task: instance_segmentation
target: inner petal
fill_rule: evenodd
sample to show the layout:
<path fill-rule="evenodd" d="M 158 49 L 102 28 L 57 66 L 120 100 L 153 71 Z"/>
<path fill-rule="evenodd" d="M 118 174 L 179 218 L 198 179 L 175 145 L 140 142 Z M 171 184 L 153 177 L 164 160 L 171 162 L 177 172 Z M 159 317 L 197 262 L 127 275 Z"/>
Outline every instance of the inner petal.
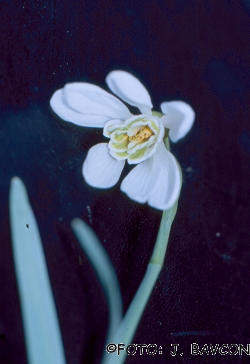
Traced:
<path fill-rule="evenodd" d="M 134 128 L 133 128 L 129 130 L 128 129 L 127 135 L 130 136 L 130 137 L 135 135 L 140 129 L 138 126 Z"/>

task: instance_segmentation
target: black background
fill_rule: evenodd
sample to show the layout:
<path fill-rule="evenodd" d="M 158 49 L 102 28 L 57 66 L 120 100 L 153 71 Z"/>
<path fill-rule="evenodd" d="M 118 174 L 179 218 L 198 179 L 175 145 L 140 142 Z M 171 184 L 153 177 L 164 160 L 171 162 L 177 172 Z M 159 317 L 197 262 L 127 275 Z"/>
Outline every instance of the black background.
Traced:
<path fill-rule="evenodd" d="M 8 191 L 11 177 L 17 175 L 24 181 L 39 225 L 56 302 L 68 364 L 100 363 L 108 322 L 106 303 L 98 282 L 87 260 L 78 245 L 70 226 L 73 217 L 81 217 L 93 228 L 108 252 L 117 272 L 126 310 L 143 276 L 155 242 L 161 213 L 147 206 L 136 204 L 119 191 L 119 185 L 107 191 L 93 189 L 84 182 L 80 171 L 89 147 L 104 140 L 101 130 L 78 127 L 60 120 L 50 109 L 49 101 L 53 92 L 68 82 L 87 81 L 107 89 L 104 77 L 113 69 L 127 70 L 139 78 L 148 89 L 156 111 L 162 101 L 182 100 L 191 104 L 196 113 L 195 125 L 186 138 L 171 148 L 182 167 L 184 180 L 177 216 L 174 222 L 164 266 L 133 341 L 135 343 L 155 343 L 162 346 L 163 353 L 152 357 L 135 355 L 128 358 L 127 363 L 245 363 L 249 360 L 247 355 L 190 356 L 190 344 L 196 342 L 201 346 L 205 343 L 241 343 L 245 345 L 250 342 L 249 304 L 250 300 L 250 236 L 249 232 L 250 196 L 250 1 L 192 1 L 84 1 L 7 1 L 1 0 L 0 109 L 0 191 L 1 195 L 0 224 L 0 364 L 26 364 L 25 348 L 20 309 L 11 248 L 8 208 Z M 179 343 L 184 356 L 170 357 L 170 343 Z"/>

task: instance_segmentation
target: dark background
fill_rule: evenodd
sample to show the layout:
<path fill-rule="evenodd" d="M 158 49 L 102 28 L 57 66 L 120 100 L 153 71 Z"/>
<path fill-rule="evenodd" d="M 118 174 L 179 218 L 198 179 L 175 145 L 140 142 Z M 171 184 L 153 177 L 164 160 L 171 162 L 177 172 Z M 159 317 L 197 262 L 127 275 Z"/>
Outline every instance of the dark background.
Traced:
<path fill-rule="evenodd" d="M 86 185 L 81 174 L 81 168 L 89 147 L 104 140 L 101 130 L 81 128 L 61 120 L 50 110 L 49 101 L 53 92 L 68 82 L 87 81 L 105 88 L 105 76 L 113 69 L 127 70 L 137 76 L 148 89 L 156 111 L 162 101 L 182 100 L 191 104 L 196 113 L 195 125 L 187 137 L 171 148 L 183 169 L 183 185 L 177 216 L 174 222 L 164 266 L 134 339 L 134 343 L 155 343 L 162 346 L 163 354 L 152 357 L 135 355 L 128 358 L 127 363 L 248 363 L 248 355 L 225 356 L 217 355 L 190 356 L 190 346 L 194 341 L 201 346 L 205 343 L 241 343 L 245 345 L 250 342 L 249 302 L 250 298 L 250 236 L 249 232 L 250 204 L 250 5 L 249 1 L 170 0 L 162 1 L 82 1 L 78 0 L 32 1 L 0 1 L 0 15 L 1 33 L 0 50 L 0 202 L 0 364 L 26 364 L 25 348 L 20 309 L 11 248 L 8 208 L 8 191 L 11 177 L 17 175 L 24 181 L 40 228 L 59 317 L 68 364 L 100 363 L 108 322 L 106 303 L 98 282 L 70 227 L 70 221 L 77 216 L 83 218 L 95 231 L 108 252 L 117 272 L 126 310 L 143 276 L 153 248 L 161 215 L 159 211 L 133 202 L 120 192 L 119 185 L 107 191 L 96 190 Z M 171 357 L 169 352 L 171 343 L 179 343 L 183 356 Z"/>

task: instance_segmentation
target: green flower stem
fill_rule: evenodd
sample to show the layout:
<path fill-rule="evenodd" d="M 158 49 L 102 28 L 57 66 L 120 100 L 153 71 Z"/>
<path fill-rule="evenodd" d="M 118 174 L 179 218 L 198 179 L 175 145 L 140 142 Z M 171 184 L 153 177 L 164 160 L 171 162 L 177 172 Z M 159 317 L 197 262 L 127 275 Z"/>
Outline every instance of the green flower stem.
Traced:
<path fill-rule="evenodd" d="M 144 277 L 128 309 L 117 332 L 115 342 L 117 344 L 122 343 L 126 345 L 131 344 L 135 333 L 143 313 L 151 294 L 163 265 L 167 248 L 171 226 L 177 210 L 178 200 L 172 207 L 171 209 L 164 211 L 162 217 L 154 249 Z M 119 356 L 112 354 L 106 364 L 124 364 L 127 355 L 125 351 L 121 351 Z M 168 132 L 164 139 L 164 143 L 167 149 L 170 150 L 170 145 L 168 136 Z M 156 114 L 156 112 L 153 112 L 154 115 L 161 117 L 160 113 Z"/>
<path fill-rule="evenodd" d="M 133 338 L 142 315 L 153 289 L 163 265 L 166 251 L 168 243 L 171 226 L 177 210 L 177 201 L 172 208 L 163 212 L 160 226 L 154 249 L 145 275 L 125 315 L 117 332 L 115 342 L 116 344 L 121 343 L 125 344 L 126 346 L 132 343 Z M 125 351 L 121 351 L 118 357 L 116 353 L 110 354 L 110 359 L 107 364 L 121 364 L 125 362 L 127 355 Z"/>
<path fill-rule="evenodd" d="M 115 334 L 120 324 L 122 317 L 122 300 L 119 285 L 115 271 L 115 270 L 105 250 L 95 234 L 87 224 L 79 218 L 76 218 L 71 221 L 71 226 L 80 244 L 92 266 L 98 278 L 107 300 L 109 311 L 109 326 L 107 338 L 107 343 L 108 343 L 114 340 Z"/>
<path fill-rule="evenodd" d="M 11 182 L 10 193 L 10 219 L 12 243 L 15 268 L 21 307 L 25 338 L 27 355 L 29 364 L 66 364 L 62 340 L 57 315 L 56 308 L 51 287 L 41 240 L 36 220 L 28 199 L 27 192 L 23 183 L 18 177 L 14 177 Z"/>

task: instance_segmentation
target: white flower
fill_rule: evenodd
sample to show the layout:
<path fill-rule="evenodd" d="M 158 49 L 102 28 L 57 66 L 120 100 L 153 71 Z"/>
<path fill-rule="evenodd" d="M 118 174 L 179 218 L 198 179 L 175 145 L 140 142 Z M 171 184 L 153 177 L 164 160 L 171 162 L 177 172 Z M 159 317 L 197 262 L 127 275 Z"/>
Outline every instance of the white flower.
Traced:
<path fill-rule="evenodd" d="M 162 113 L 152 112 L 152 105 L 150 97 L 147 91 L 140 81 L 129 73 L 124 71 L 113 71 L 107 75 L 106 81 L 111 91 L 128 104 L 137 107 L 142 113 L 138 115 L 132 115 L 127 107 L 119 99 L 95 85 L 87 83 L 76 83 L 66 84 L 64 88 L 57 91 L 53 94 L 50 103 L 54 112 L 64 120 L 86 127 L 102 127 L 104 136 L 110 139 L 109 143 L 101 143 L 94 146 L 90 149 L 83 165 L 83 176 L 89 185 L 99 188 L 108 188 L 113 186 L 118 182 L 126 160 L 131 164 L 138 164 L 122 181 L 121 188 L 131 199 L 141 203 L 147 203 L 151 206 L 161 210 L 169 209 L 178 198 L 181 187 L 181 174 L 177 163 L 173 155 L 166 149 L 163 140 L 166 127 L 171 141 L 176 142 L 187 134 L 193 124 L 195 116 L 193 109 L 187 104 L 181 101 L 164 102 L 160 105 Z"/>

